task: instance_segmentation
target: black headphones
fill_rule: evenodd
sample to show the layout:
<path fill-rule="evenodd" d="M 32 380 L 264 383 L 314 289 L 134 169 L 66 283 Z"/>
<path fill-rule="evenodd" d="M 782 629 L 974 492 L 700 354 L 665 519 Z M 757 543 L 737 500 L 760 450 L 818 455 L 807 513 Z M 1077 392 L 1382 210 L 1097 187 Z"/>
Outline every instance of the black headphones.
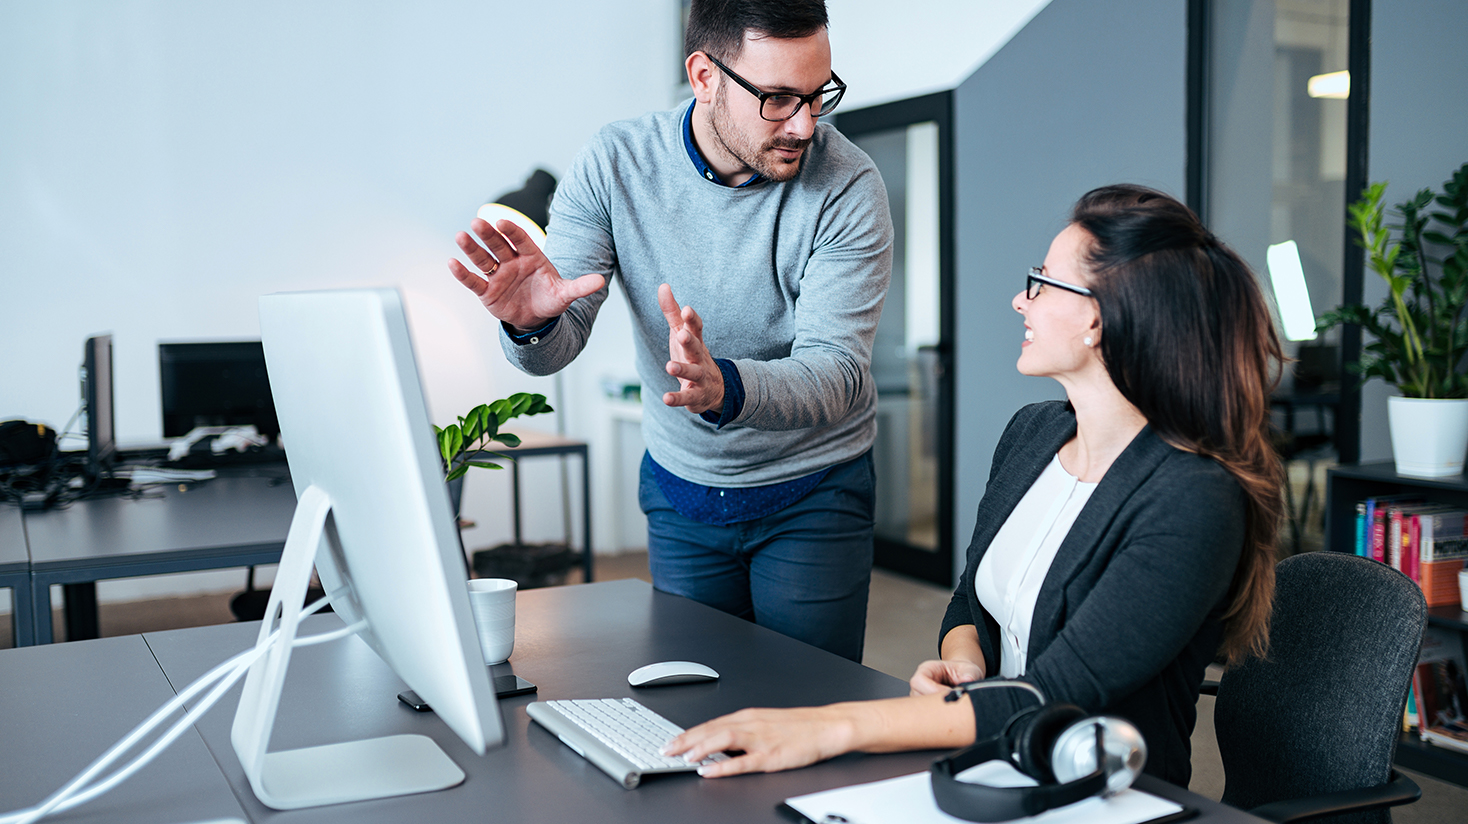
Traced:
<path fill-rule="evenodd" d="M 1094 796 L 1109 796 L 1128 788 L 1146 765 L 1146 743 L 1131 722 L 1112 716 L 1089 716 L 1075 704 L 1042 704 L 1016 713 L 1005 725 L 1001 733 L 935 762 L 929 772 L 936 805 L 944 812 L 969 821 L 998 822 L 1031 816 Z M 1008 762 L 1040 783 L 1029 787 L 999 787 L 958 780 L 956 776 L 971 767 L 993 760 Z M 990 681 L 964 685 L 951 692 L 946 700 L 956 700 L 965 692 L 985 686 L 1021 687 L 1041 695 L 1033 686 L 1023 682 Z"/>

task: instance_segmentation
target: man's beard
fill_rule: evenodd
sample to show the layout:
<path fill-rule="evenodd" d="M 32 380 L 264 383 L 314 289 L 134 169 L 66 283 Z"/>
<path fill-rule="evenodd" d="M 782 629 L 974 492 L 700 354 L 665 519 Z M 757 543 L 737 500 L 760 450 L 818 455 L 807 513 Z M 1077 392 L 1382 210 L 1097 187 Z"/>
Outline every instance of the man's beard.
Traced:
<path fill-rule="evenodd" d="M 727 84 L 721 84 L 716 94 L 710 120 L 711 131 L 723 150 L 746 167 L 773 181 L 779 182 L 791 179 L 799 172 L 801 162 L 805 156 L 804 151 L 810 144 L 810 139 L 803 140 L 787 137 L 777 137 L 760 146 L 734 123 L 728 112 L 726 96 Z M 795 159 L 787 159 L 772 150 L 777 147 L 788 149 L 799 149 L 803 152 Z"/>

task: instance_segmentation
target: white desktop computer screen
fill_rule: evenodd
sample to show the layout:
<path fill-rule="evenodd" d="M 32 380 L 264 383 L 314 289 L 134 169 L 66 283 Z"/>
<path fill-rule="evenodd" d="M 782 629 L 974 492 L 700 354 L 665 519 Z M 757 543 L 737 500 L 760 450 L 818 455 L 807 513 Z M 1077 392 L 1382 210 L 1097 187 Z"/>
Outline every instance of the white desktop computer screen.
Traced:
<path fill-rule="evenodd" d="M 400 297 L 394 289 L 275 294 L 260 298 L 261 330 L 269 379 L 298 504 L 260 638 L 278 624 L 284 631 L 273 652 L 252 665 L 233 730 L 234 744 L 258 797 L 269 806 L 286 809 L 443 788 L 463 780 L 401 775 L 421 768 L 423 742 L 448 761 L 429 738 L 403 750 L 362 742 L 277 753 L 266 751 L 301 601 L 313 561 L 336 613 L 404 680 L 469 747 L 479 753 L 503 740 L 503 729 L 489 672 L 480 652 L 467 595 L 466 570 Z M 363 760 L 381 767 L 369 776 L 360 771 Z M 351 775 L 341 776 L 343 763 L 352 763 Z"/>

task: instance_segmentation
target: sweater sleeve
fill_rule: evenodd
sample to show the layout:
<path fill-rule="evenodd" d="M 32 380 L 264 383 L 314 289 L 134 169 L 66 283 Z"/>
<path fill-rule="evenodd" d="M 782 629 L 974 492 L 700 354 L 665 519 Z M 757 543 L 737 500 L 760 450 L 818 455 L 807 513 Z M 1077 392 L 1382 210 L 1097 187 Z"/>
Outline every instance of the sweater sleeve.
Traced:
<path fill-rule="evenodd" d="M 572 279 L 588 274 L 602 274 L 606 281 L 600 290 L 573 303 L 551 328 L 533 344 L 514 343 L 503 328 L 500 335 L 502 348 L 509 362 L 530 375 L 549 375 L 568 365 L 584 348 L 601 305 L 607 300 L 611 280 L 616 271 L 617 261 L 612 233 L 607 178 L 611 168 L 607 157 L 598 147 L 598 140 L 594 140 L 578 154 L 564 180 L 558 185 L 551 204 L 545 252 L 563 278 Z"/>
<path fill-rule="evenodd" d="M 868 161 L 823 207 L 820 230 L 803 272 L 794 306 L 795 335 L 789 356 L 772 360 L 739 359 L 735 361 L 746 391 L 744 407 L 734 423 L 758 429 L 786 430 L 833 425 L 869 403 L 876 392 L 871 383 L 872 345 L 891 275 L 893 232 L 886 189 L 875 167 Z"/>

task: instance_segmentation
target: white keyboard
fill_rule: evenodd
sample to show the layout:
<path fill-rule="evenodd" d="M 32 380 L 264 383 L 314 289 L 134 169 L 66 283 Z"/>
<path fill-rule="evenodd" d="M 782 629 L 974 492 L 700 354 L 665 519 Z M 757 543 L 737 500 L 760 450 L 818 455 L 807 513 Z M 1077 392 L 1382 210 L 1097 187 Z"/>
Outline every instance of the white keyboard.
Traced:
<path fill-rule="evenodd" d="M 605 772 L 626 789 L 636 788 L 644 774 L 694 771 L 703 765 L 728 759 L 723 753 L 717 753 L 699 762 L 689 762 L 678 756 L 668 757 L 658 752 L 669 741 L 684 730 L 631 698 L 611 699 L 556 700 L 533 702 L 526 706 L 527 715 L 559 737 L 561 741 Z"/>

